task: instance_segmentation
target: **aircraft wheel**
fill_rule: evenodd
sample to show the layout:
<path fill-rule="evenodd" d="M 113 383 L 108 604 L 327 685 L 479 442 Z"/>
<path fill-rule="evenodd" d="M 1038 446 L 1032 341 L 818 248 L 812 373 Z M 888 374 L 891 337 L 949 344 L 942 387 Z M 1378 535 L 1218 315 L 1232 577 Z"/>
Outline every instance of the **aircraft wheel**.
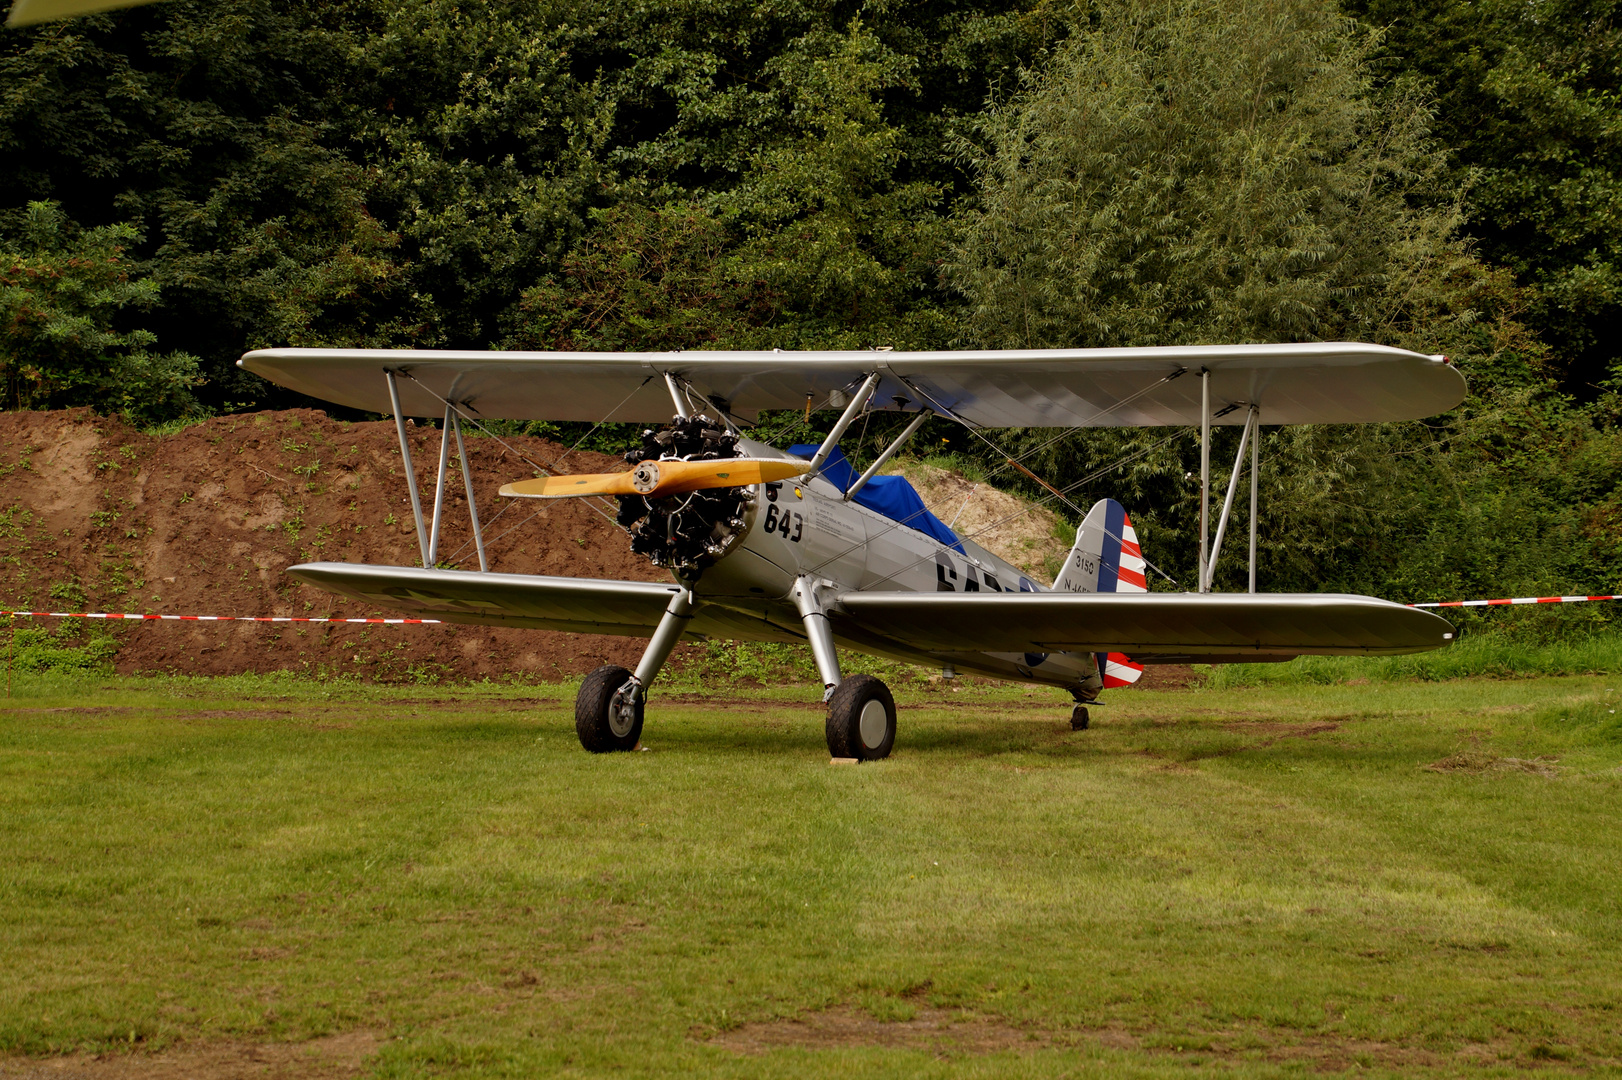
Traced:
<path fill-rule="evenodd" d="M 1087 706 L 1076 704 L 1073 709 L 1071 721 L 1072 730 L 1085 730 L 1089 727 L 1090 719 Z"/>
<path fill-rule="evenodd" d="M 882 681 L 870 675 L 855 675 L 841 681 L 829 702 L 826 735 L 831 756 L 864 760 L 877 760 L 888 756 L 893 747 L 896 733 L 896 707 L 890 691 Z"/>
<path fill-rule="evenodd" d="M 606 665 L 591 672 L 583 681 L 577 695 L 575 716 L 577 733 L 583 748 L 594 753 L 634 750 L 638 743 L 643 726 L 643 704 L 640 700 L 632 703 L 615 703 L 615 693 L 631 679 L 631 673 L 620 666 Z"/>

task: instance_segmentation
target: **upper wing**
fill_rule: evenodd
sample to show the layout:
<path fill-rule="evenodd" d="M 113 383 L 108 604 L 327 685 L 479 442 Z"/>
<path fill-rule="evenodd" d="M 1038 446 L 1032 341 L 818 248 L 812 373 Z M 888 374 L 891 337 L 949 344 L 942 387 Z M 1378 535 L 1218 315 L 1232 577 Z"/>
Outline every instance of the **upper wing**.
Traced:
<path fill-rule="evenodd" d="M 802 409 L 810 392 L 818 405 L 833 391 L 847 390 L 875 370 L 885 375 L 873 397 L 873 407 L 948 410 L 981 427 L 1164 426 L 1200 422 L 1202 368 L 1211 371 L 1212 412 L 1235 406 L 1216 423 L 1242 424 L 1249 404 L 1259 405 L 1263 424 L 1378 422 L 1421 418 L 1449 410 L 1464 399 L 1465 380 L 1447 360 L 1382 346 L 1350 343 L 1094 349 L 931 352 L 789 352 L 569 353 L 282 349 L 249 352 L 239 366 L 304 394 L 372 412 L 392 412 L 384 375 L 390 369 L 410 376 L 398 380 L 402 411 L 413 416 L 441 416 L 443 398 L 479 416 L 520 419 L 656 422 L 668 420 L 673 410 L 662 374 L 677 374 L 735 415 L 751 419 L 762 409 Z"/>
<path fill-rule="evenodd" d="M 1387 655 L 1425 651 L 1443 646 L 1452 639 L 1453 626 L 1428 612 L 1368 597 L 1331 594 L 1217 594 L 935 593 L 863 592 L 842 594 L 838 602 L 842 617 L 861 629 L 933 652 L 1123 652 L 1136 658 L 1173 654 L 1208 661 L 1275 659 L 1298 655 Z"/>
<path fill-rule="evenodd" d="M 324 562 L 292 566 L 287 573 L 304 582 L 379 607 L 453 623 L 538 628 L 573 632 L 650 637 L 678 586 L 665 583 L 510 574 Z M 713 636 L 735 639 L 791 642 L 801 639 L 766 620 L 764 610 L 755 613 L 701 604 L 686 631 L 691 636 Z"/>

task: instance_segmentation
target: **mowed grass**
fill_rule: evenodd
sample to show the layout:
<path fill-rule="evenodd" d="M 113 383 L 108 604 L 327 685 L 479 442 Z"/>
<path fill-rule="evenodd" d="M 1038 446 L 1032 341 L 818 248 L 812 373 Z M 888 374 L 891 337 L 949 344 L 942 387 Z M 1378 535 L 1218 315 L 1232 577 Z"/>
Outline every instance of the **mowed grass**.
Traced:
<path fill-rule="evenodd" d="M 577 747 L 570 688 L 383 689 L 289 681 L 19 677 L 0 717 L 0 1058 L 84 1050 L 129 1054 L 224 1039 L 295 1040 L 364 1027 L 386 1040 L 369 1066 L 380 1076 L 658 1075 L 681 1069 L 721 1076 L 955 1076 L 1182 1075 L 1195 1065 L 1260 1076 L 1344 1070 L 1397 1074 L 1614 1068 L 1622 1055 L 1622 732 L 1609 679 L 1595 677 L 1112 693 L 1087 732 L 1071 732 L 1062 694 L 1003 689 L 904 694 L 897 753 L 883 764 L 830 767 L 813 690 L 654 696 L 642 754 L 592 757 Z M 947 1018 L 947 1034 L 907 1035 L 922 1017 Z"/>

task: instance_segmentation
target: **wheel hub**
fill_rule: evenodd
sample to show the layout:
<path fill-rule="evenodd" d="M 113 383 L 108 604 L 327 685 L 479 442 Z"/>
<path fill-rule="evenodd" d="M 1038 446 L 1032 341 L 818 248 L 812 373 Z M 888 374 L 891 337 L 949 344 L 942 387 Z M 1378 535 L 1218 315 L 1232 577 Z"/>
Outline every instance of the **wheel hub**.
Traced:
<path fill-rule="evenodd" d="M 875 699 L 867 702 L 861 710 L 858 725 L 859 733 L 864 746 L 869 749 L 875 749 L 883 743 L 888 726 L 888 714 L 883 702 Z"/>
<path fill-rule="evenodd" d="M 629 734 L 635 725 L 636 711 L 640 696 L 638 684 L 633 680 L 627 682 L 614 694 L 609 703 L 607 718 L 610 730 L 616 737 L 622 738 Z"/>

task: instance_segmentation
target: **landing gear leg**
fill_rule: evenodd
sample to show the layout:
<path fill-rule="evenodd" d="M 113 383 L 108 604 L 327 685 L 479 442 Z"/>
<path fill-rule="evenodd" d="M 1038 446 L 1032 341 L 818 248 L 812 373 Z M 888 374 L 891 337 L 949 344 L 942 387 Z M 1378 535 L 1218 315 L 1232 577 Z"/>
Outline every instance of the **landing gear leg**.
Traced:
<path fill-rule="evenodd" d="M 693 597 L 690 585 L 685 584 L 672 598 L 634 673 L 613 665 L 598 668 L 583 681 L 576 703 L 576 727 L 582 746 L 593 753 L 634 750 L 640 739 L 647 688 L 670 655 L 692 617 Z"/>
<path fill-rule="evenodd" d="M 792 592 L 801 616 L 814 659 L 824 683 L 823 701 L 828 703 L 842 679 L 838 658 L 830 624 L 817 594 L 817 583 L 808 577 L 798 578 Z"/>

